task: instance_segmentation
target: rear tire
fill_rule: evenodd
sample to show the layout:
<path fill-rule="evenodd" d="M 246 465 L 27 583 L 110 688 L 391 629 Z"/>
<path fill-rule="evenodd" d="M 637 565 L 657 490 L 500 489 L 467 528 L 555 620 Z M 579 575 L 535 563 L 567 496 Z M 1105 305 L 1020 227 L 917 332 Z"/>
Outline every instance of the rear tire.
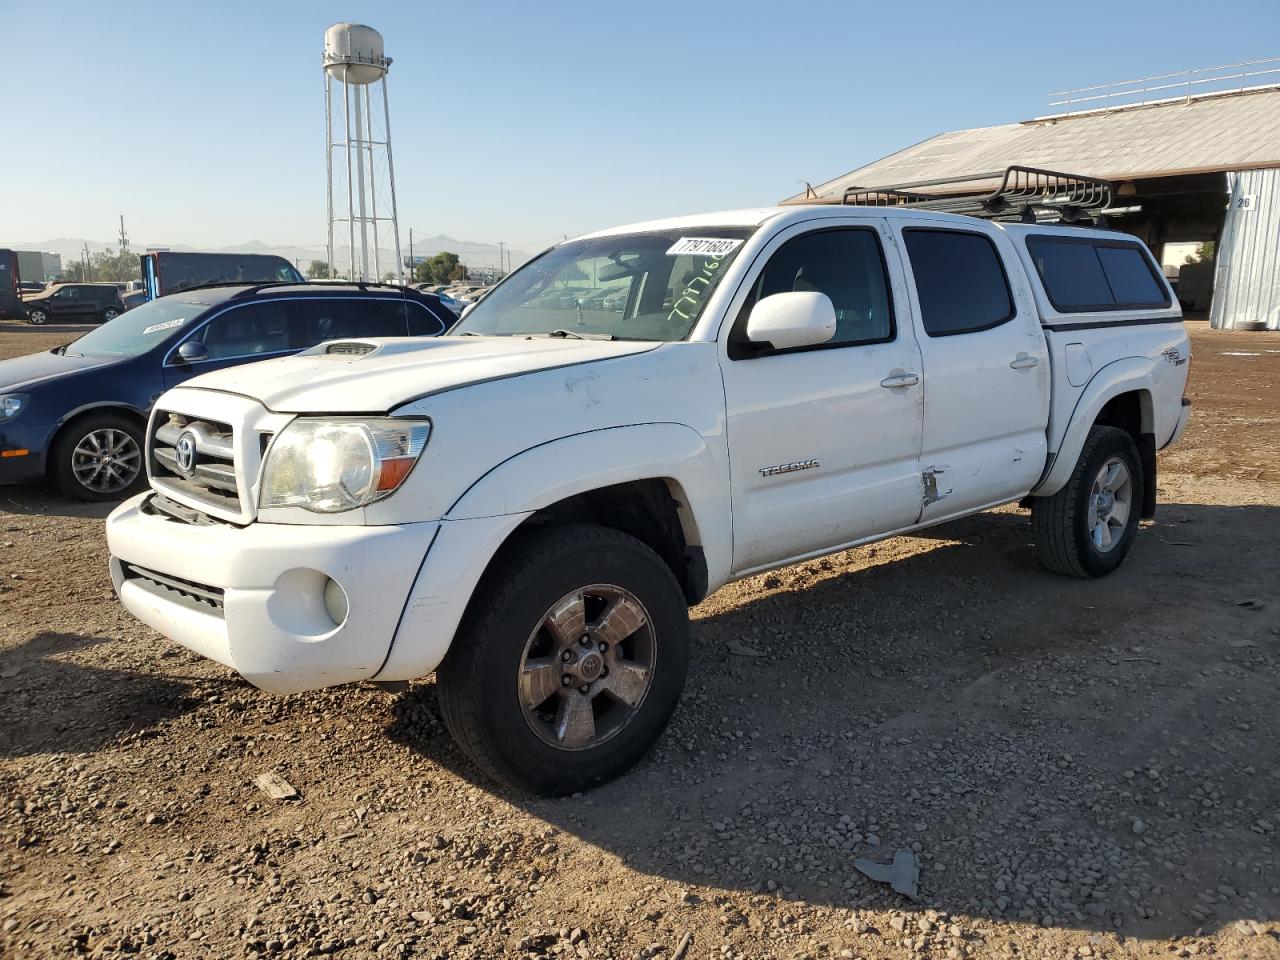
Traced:
<path fill-rule="evenodd" d="M 1129 434 L 1112 426 L 1094 426 L 1090 431 L 1070 480 L 1053 496 L 1032 498 L 1032 530 L 1041 561 L 1052 571 L 1080 578 L 1097 578 L 1112 573 L 1124 561 L 1136 534 L 1144 497 L 1144 477 L 1137 449 Z"/>
<path fill-rule="evenodd" d="M 103 311 L 100 318 L 100 322 L 103 323 L 109 322 L 119 316 L 121 311 L 114 307 L 109 307 Z"/>
<path fill-rule="evenodd" d="M 32 325 L 43 325 L 47 322 L 48 316 L 45 310 L 39 309 L 32 309 L 27 314 L 27 322 Z"/>
<path fill-rule="evenodd" d="M 628 535 L 597 526 L 559 526 L 528 531 L 504 548 L 478 586 L 448 654 L 437 673 L 439 701 L 446 726 L 464 753 L 489 777 L 522 791 L 551 796 L 572 793 L 616 777 L 637 762 L 658 739 L 678 702 L 686 674 L 689 648 L 689 623 L 683 592 L 669 568 L 651 549 Z"/>
<path fill-rule="evenodd" d="M 103 413 L 89 416 L 65 426 L 55 440 L 51 450 L 50 472 L 56 488 L 67 497 L 86 502 L 102 502 L 123 499 L 141 491 L 148 482 L 143 460 L 144 441 L 142 427 L 120 414 Z"/>

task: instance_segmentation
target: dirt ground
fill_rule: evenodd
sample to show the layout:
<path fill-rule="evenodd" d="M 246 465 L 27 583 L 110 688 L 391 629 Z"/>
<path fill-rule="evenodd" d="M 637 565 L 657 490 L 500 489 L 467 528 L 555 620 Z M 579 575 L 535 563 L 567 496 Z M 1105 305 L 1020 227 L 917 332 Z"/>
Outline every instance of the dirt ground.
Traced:
<path fill-rule="evenodd" d="M 937 958 L 1280 957 L 1280 335 L 1218 333 L 1194 323 L 1193 424 L 1180 446 L 1161 456 L 1160 510 L 1117 575 L 1094 583 L 1054 577 L 1036 564 L 1026 514 L 1012 507 L 730 585 L 696 608 L 690 686 L 660 746 L 630 775 L 583 796 L 536 801 L 494 789 L 468 768 L 443 729 L 430 679 L 400 697 L 362 686 L 280 699 L 260 692 L 130 620 L 112 599 L 100 508 L 70 504 L 38 489 L 0 489 L 0 957 L 90 956 L 172 958 L 304 957 Z M 855 857 L 886 859 L 905 847 L 921 858 L 920 897 L 913 903 L 853 870 Z M 68 339 L 62 330 L 0 325 L 0 355 L 27 353 Z M 272 801 L 252 781 L 274 771 L 298 789 L 298 800 Z"/>

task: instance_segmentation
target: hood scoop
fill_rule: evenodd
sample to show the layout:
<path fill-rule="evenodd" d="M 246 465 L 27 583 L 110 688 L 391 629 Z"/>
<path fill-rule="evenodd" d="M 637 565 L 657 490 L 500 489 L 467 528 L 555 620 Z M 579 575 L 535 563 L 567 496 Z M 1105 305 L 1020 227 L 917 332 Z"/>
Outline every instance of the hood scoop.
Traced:
<path fill-rule="evenodd" d="M 372 353 L 381 345 L 374 342 L 351 340 L 342 340 L 328 343 L 323 346 L 323 354 L 328 355 L 360 356 Z"/>

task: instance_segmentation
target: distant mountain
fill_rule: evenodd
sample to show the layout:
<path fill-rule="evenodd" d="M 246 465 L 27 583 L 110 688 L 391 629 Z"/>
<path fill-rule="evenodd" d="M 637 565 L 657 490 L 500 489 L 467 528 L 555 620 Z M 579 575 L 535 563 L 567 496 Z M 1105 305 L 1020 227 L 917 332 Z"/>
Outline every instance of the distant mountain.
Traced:
<path fill-rule="evenodd" d="M 131 248 L 140 253 L 153 246 L 178 251 L 275 254 L 300 264 L 304 272 L 310 260 L 325 260 L 326 252 L 323 246 L 271 245 L 256 239 L 224 247 L 196 247 L 176 241 L 152 241 L 131 244 Z M 460 240 L 444 235 L 422 236 L 415 233 L 413 240 L 413 256 L 418 257 L 430 256 L 443 251 L 450 251 L 458 254 L 462 262 L 474 267 L 498 266 L 499 248 L 497 244 Z M 67 262 L 81 258 L 86 243 L 91 254 L 104 250 L 115 250 L 115 243 L 75 238 L 58 238 L 38 241 L 0 242 L 0 247 L 57 253 Z M 382 245 L 379 255 L 379 265 L 384 272 L 390 270 L 395 258 L 393 250 Z M 509 265 L 514 268 L 532 256 L 524 251 L 508 249 Z M 335 259 L 339 268 L 349 262 L 349 248 L 344 244 L 335 246 Z M 406 233 L 401 239 L 401 255 L 407 259 L 411 253 Z"/>

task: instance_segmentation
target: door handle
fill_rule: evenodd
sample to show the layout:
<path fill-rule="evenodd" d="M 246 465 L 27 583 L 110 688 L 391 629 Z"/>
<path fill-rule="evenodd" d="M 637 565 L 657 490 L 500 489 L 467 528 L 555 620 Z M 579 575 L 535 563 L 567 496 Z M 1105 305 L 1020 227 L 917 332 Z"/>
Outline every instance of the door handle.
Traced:
<path fill-rule="evenodd" d="M 1038 358 L 1025 353 L 1019 353 L 1009 366 L 1014 369 L 1026 369 L 1033 368 L 1039 364 Z"/>
<path fill-rule="evenodd" d="M 899 388 L 917 385 L 920 381 L 920 377 L 913 373 L 903 373 L 899 374 L 894 374 L 881 381 L 881 386 L 887 388 Z"/>

